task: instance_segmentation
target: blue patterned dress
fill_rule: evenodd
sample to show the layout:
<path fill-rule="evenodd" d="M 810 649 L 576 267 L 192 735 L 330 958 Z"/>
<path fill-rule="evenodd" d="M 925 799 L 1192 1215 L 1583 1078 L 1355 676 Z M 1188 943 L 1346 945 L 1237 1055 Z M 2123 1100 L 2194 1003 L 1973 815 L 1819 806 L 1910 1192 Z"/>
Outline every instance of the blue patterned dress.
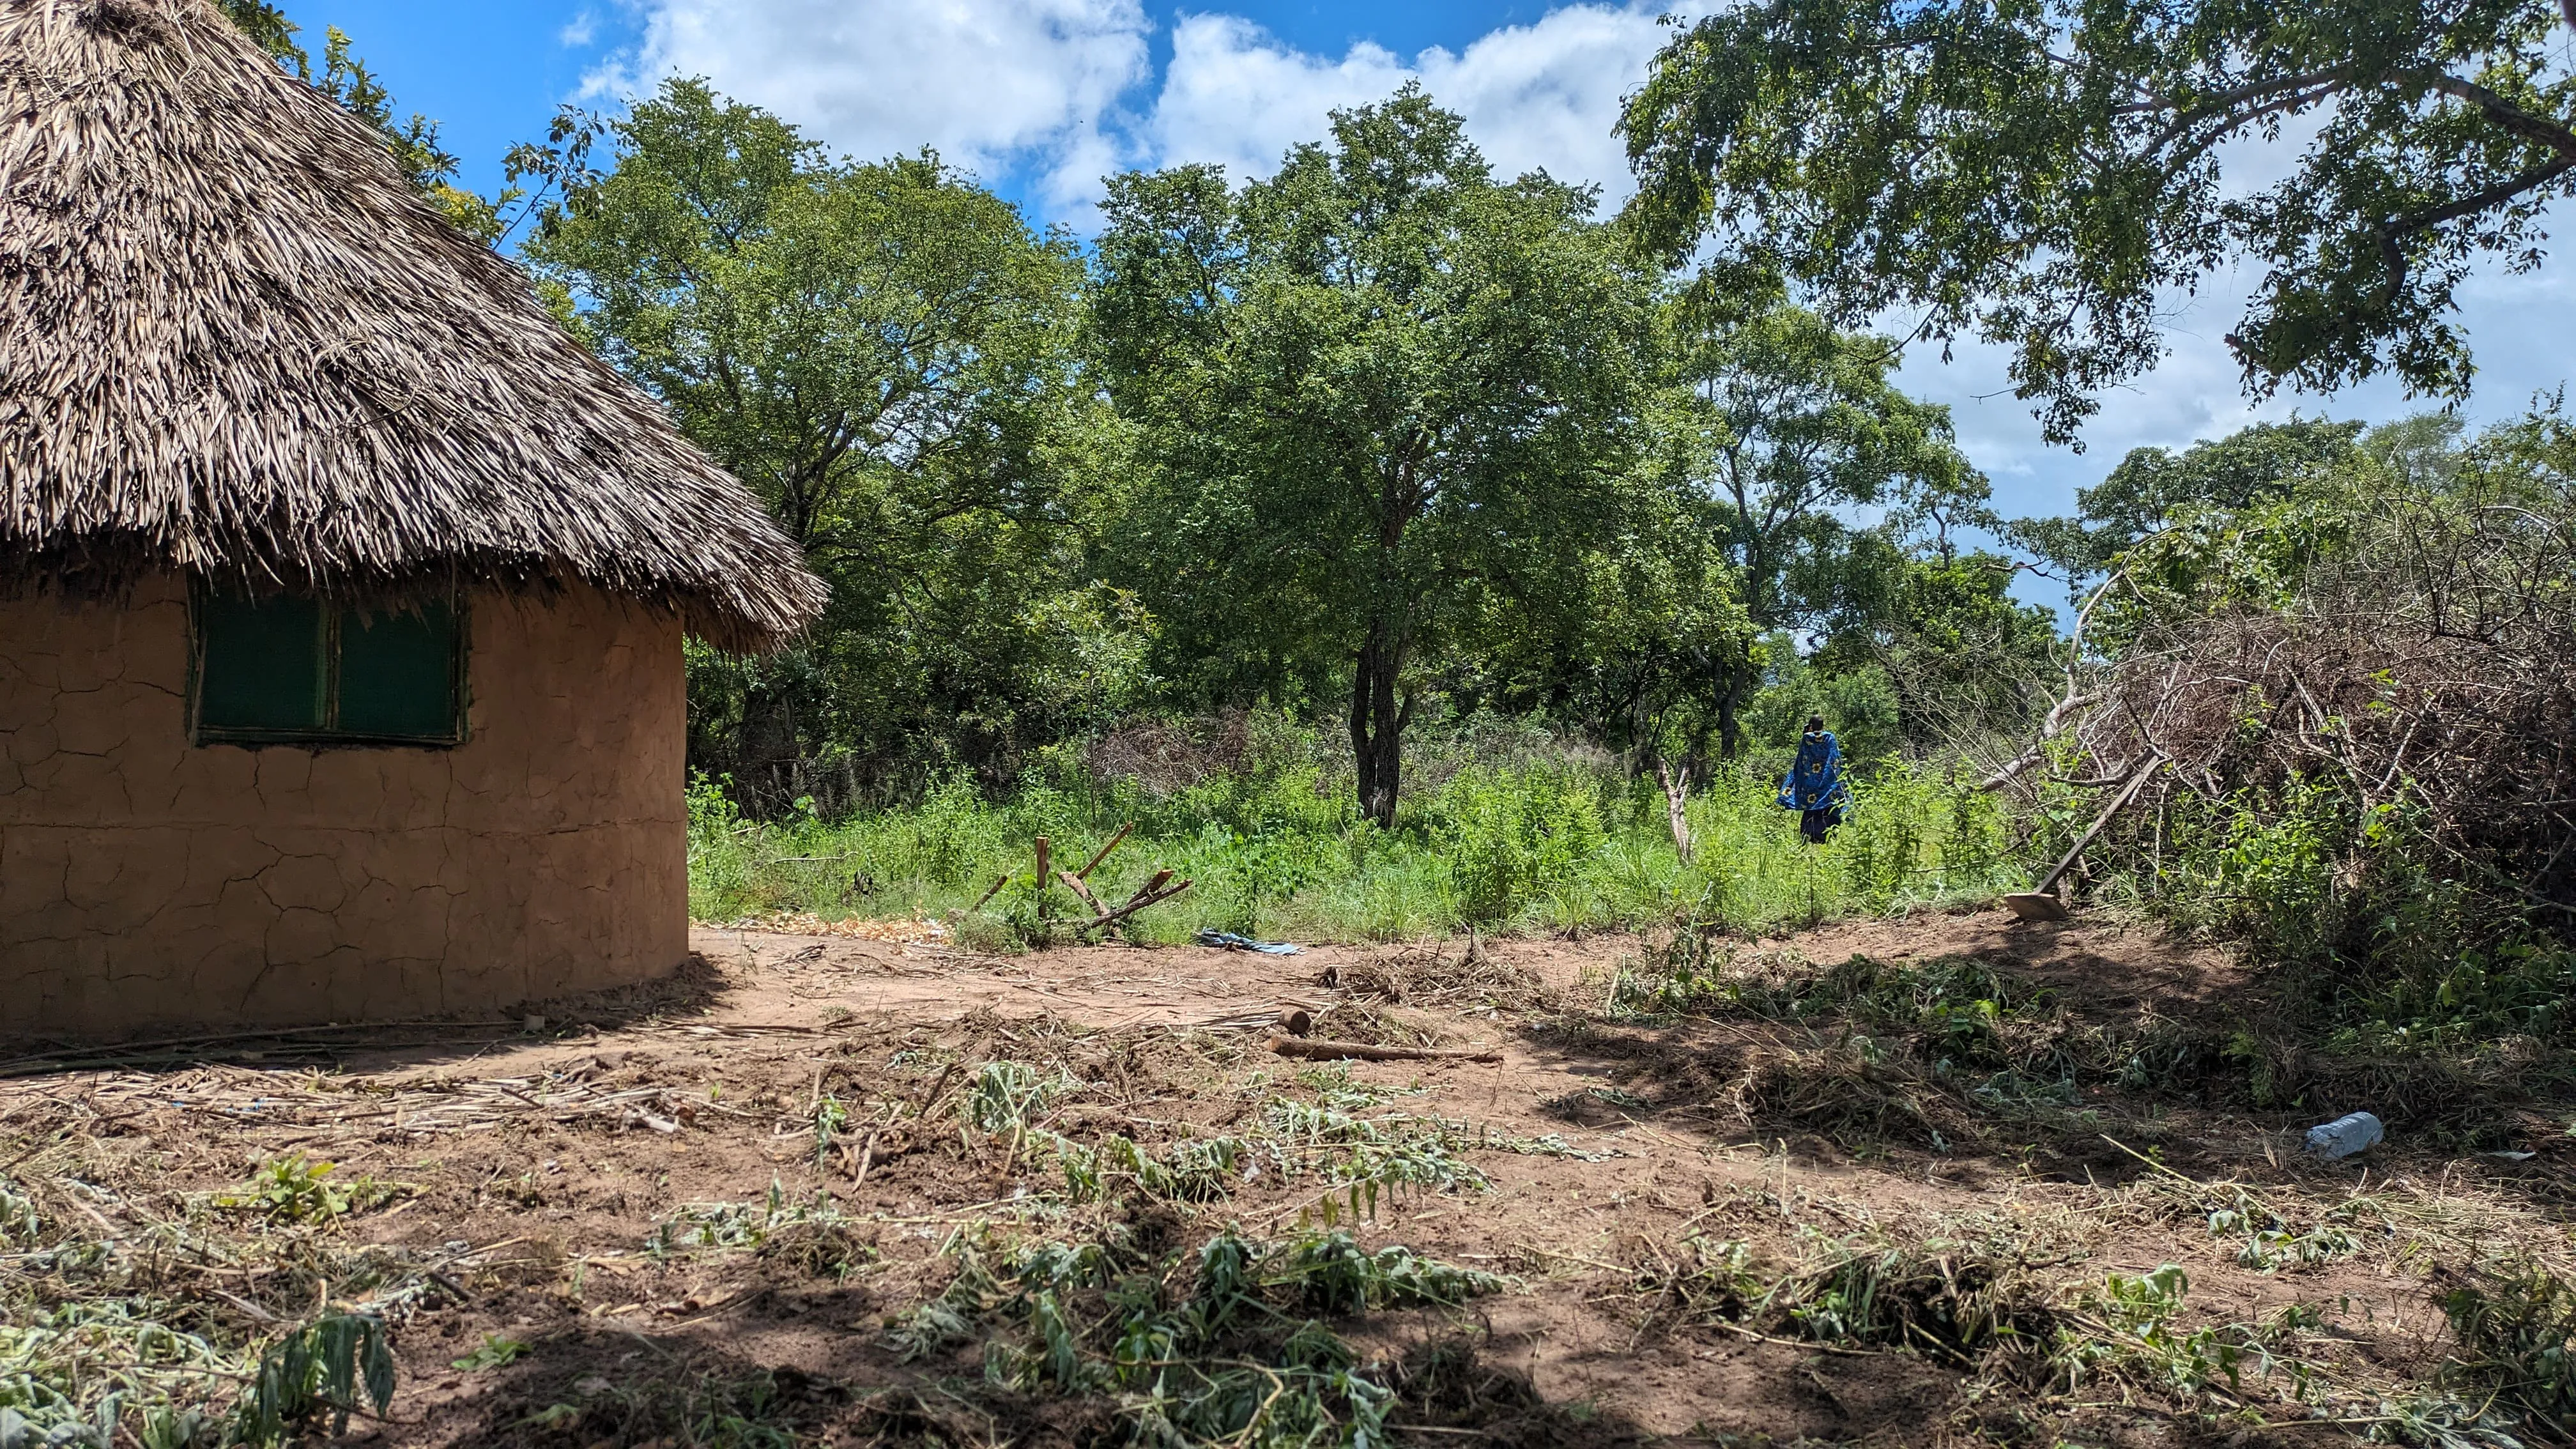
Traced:
<path fill-rule="evenodd" d="M 1839 775 L 1839 742 L 1831 731 L 1817 731 L 1802 735 L 1797 755 L 1782 784 L 1777 801 L 1782 807 L 1801 811 L 1801 832 L 1810 842 L 1821 843 L 1831 829 L 1840 823 L 1850 798 Z"/>

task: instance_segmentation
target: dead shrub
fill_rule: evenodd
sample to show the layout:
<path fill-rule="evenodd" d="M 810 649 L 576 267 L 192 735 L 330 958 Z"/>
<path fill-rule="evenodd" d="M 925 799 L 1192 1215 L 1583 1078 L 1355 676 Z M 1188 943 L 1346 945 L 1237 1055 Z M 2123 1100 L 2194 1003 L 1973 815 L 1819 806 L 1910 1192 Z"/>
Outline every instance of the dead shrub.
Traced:
<path fill-rule="evenodd" d="M 1084 753 L 1084 766 L 1096 779 L 1132 782 L 1150 798 L 1163 799 L 1211 779 L 1243 773 L 1252 738 L 1248 713 L 1238 707 L 1190 720 L 1140 720 L 1124 724 L 1090 743 Z"/>
<path fill-rule="evenodd" d="M 1973 1130 L 1953 1101 L 1900 1062 L 1872 1059 L 1865 1051 L 1847 1044 L 1813 1050 L 1758 1047 L 1747 1052 L 1745 1070 L 1732 1089 L 1734 1109 L 1748 1127 L 1794 1126 L 1848 1146 L 1896 1139 L 1937 1148 L 1975 1137 Z"/>
<path fill-rule="evenodd" d="M 1473 937 L 1454 954 L 1437 944 L 1411 945 L 1379 953 L 1361 961 L 1328 969 L 1323 984 L 1337 986 L 1353 997 L 1399 1005 L 1526 1012 L 1556 1009 L 1556 992 L 1532 970 L 1496 957 Z"/>

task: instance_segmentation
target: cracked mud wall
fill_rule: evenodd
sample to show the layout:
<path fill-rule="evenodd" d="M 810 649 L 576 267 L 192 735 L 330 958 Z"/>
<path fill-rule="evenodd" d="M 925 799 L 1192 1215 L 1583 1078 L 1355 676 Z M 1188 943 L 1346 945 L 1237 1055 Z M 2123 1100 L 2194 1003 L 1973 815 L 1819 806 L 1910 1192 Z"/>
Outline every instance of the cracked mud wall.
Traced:
<path fill-rule="evenodd" d="M 185 728 L 189 640 L 185 584 L 171 577 L 116 605 L 0 598 L 0 1033 L 111 1036 L 199 1026 L 279 1025 L 487 1013 L 522 1001 L 653 978 L 686 956 L 685 686 L 678 621 L 582 587 L 525 599 L 484 592 L 470 602 L 468 743 L 450 749 L 193 746 Z"/>

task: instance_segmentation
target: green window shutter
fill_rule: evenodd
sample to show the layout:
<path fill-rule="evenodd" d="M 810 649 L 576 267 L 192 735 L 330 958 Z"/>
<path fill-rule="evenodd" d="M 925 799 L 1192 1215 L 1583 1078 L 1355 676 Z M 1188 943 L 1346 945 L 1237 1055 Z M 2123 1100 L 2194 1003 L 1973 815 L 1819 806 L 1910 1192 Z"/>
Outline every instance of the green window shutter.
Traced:
<path fill-rule="evenodd" d="M 454 608 L 441 602 L 421 604 L 417 609 L 368 614 L 354 609 L 340 615 L 337 730 L 342 734 L 375 738 L 438 741 L 454 740 L 459 733 L 456 671 L 458 622 Z"/>
<path fill-rule="evenodd" d="M 252 601 L 210 593 L 199 600 L 198 618 L 202 636 L 198 727 L 207 731 L 311 732 L 325 725 L 325 613 L 315 600 L 284 597 Z"/>

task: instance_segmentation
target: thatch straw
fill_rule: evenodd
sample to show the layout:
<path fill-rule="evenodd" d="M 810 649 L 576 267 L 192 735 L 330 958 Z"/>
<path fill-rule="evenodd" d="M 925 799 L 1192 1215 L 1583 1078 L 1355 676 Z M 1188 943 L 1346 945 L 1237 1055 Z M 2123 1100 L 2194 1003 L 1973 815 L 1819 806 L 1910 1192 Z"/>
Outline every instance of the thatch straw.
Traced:
<path fill-rule="evenodd" d="M 525 586 L 579 580 L 678 611 L 695 634 L 728 648 L 772 648 L 818 613 L 826 591 L 740 483 L 679 436 L 657 407 L 565 333 L 511 264 L 452 229 L 412 192 L 372 130 L 278 67 L 205 0 L 0 0 L 0 588 L 115 586 L 158 568 L 250 585 L 365 595 L 447 578 Z"/>

